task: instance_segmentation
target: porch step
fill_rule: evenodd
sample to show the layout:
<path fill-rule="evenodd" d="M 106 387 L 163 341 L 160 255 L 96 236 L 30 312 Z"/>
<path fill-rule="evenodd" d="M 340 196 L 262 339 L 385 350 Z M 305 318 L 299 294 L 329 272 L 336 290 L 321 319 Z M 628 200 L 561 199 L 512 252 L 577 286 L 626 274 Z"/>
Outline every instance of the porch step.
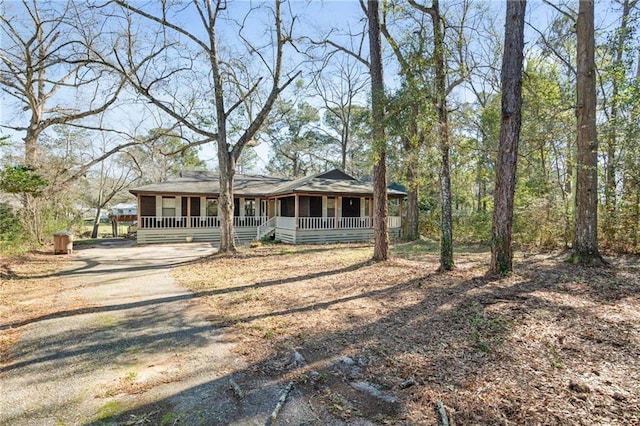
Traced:
<path fill-rule="evenodd" d="M 260 230 L 258 235 L 257 238 L 259 240 L 264 238 L 269 237 L 275 236 L 276 227 L 270 227 L 263 230 Z"/>

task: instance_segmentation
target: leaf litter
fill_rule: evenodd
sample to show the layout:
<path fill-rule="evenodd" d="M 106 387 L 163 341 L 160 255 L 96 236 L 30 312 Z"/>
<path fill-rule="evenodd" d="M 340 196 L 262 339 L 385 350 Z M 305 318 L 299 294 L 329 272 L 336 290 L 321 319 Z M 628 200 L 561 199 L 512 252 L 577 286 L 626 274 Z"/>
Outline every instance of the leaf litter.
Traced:
<path fill-rule="evenodd" d="M 361 418 L 383 424 L 435 424 L 439 420 L 436 406 L 440 400 L 452 424 L 640 424 L 640 282 L 637 258 L 613 258 L 611 268 L 582 268 L 563 262 L 568 253 L 556 252 L 516 258 L 516 273 L 504 279 L 486 276 L 490 253 L 476 248 L 456 254 L 457 270 L 439 274 L 437 253 L 419 242 L 394 245 L 395 256 L 389 262 L 373 263 L 371 244 L 337 244 L 317 246 L 266 245 L 243 249 L 233 257 L 214 256 L 174 271 L 177 279 L 196 293 L 211 307 L 210 320 L 240 342 L 236 350 L 250 362 L 254 370 L 282 380 L 294 380 L 323 423 L 337 418 L 348 422 Z M 291 351 L 304 355 L 307 366 L 291 369 Z M 354 367 L 345 369 L 341 356 L 360 361 Z M 385 406 L 381 394 L 393 402 Z"/>
<path fill-rule="evenodd" d="M 438 258 L 432 244 L 407 243 L 394 245 L 394 259 L 381 263 L 371 262 L 371 244 L 339 244 L 316 246 L 266 245 L 243 249 L 234 257 L 214 256 L 174 270 L 174 276 L 209 306 L 209 320 L 238 342 L 236 351 L 249 362 L 254 373 L 271 376 L 282 381 L 294 381 L 318 417 L 319 424 L 371 422 L 383 424 L 437 424 L 440 403 L 452 424 L 597 424 L 626 425 L 640 424 L 640 262 L 633 256 L 613 257 L 611 268 L 582 268 L 562 262 L 568 253 L 554 252 L 516 258 L 516 273 L 503 279 L 485 276 L 490 253 L 476 248 L 456 253 L 457 270 L 437 274 Z M 87 302 L 55 299 L 63 283 L 53 274 L 64 266 L 66 258 L 37 253 L 2 261 L 0 323 L 12 326 L 0 329 L 2 363 L 20 333 L 22 322 Z"/>

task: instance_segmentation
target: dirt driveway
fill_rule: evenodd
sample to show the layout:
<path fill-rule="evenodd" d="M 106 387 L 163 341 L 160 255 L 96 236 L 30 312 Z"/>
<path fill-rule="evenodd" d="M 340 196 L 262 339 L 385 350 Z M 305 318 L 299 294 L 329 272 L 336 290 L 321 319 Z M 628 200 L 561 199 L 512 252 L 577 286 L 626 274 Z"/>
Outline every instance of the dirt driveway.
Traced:
<path fill-rule="evenodd" d="M 230 379 L 244 368 L 243 361 L 231 351 L 235 344 L 206 320 L 209 308 L 198 302 L 198 296 L 178 286 L 169 274 L 171 266 L 184 263 L 215 252 L 210 244 L 187 244 L 140 246 L 113 243 L 76 251 L 71 265 L 62 274 L 65 281 L 63 289 L 54 300 L 41 302 L 61 305 L 53 313 L 18 324 L 0 324 L 2 328 L 23 327 L 21 338 L 11 353 L 10 361 L 0 368 L 0 425 L 146 424 L 265 424 L 283 384 L 254 379 L 253 391 L 240 400 L 229 389 Z M 296 395 L 281 418 L 283 422 L 309 423 L 309 413 L 296 406 Z"/>

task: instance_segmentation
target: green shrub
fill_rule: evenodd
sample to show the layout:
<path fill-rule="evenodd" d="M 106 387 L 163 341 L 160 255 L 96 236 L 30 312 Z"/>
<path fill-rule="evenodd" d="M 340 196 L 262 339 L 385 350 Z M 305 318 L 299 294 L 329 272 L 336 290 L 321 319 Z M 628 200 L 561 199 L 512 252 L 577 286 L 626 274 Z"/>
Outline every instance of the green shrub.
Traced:
<path fill-rule="evenodd" d="M 27 240 L 26 234 L 21 221 L 10 205 L 4 203 L 0 203 L 0 252 L 6 255 L 11 254 L 19 254 L 28 251 L 31 247 Z"/>

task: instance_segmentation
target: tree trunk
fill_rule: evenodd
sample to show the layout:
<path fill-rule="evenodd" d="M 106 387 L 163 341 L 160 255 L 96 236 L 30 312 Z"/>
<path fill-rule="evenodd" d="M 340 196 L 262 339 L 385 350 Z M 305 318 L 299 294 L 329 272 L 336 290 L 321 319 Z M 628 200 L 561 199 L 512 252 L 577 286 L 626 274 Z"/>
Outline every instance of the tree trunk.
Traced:
<path fill-rule="evenodd" d="M 418 163 L 418 153 L 416 147 L 410 147 L 410 149 L 404 153 L 409 158 L 406 167 L 406 177 L 408 185 L 407 204 L 404 232 L 404 239 L 407 241 L 414 241 L 419 239 L 419 184 L 418 180 L 419 176 Z"/>
<path fill-rule="evenodd" d="M 603 233 L 605 238 L 610 244 L 616 242 L 616 229 L 618 222 L 617 216 L 616 177 L 616 158 L 618 151 L 618 140 L 617 136 L 618 130 L 624 124 L 618 123 L 619 103 L 619 78 L 618 73 L 623 65 L 623 56 L 628 33 L 628 24 L 631 7 L 629 0 L 624 0 L 620 26 L 618 30 L 617 44 L 615 47 L 615 57 L 613 61 L 614 73 L 612 80 L 612 92 L 609 101 L 610 107 L 608 133 L 606 140 L 606 155 L 607 159 L 606 163 L 605 184 L 605 213 L 603 227 Z"/>
<path fill-rule="evenodd" d="M 39 199 L 31 194 L 25 194 L 22 198 L 23 204 L 23 210 L 22 221 L 30 235 L 30 239 L 41 244 L 44 242 L 43 206 Z M 25 150 L 24 162 L 26 166 L 33 167 L 37 173 L 40 168 L 37 151 L 38 141 L 41 131 L 38 124 L 41 119 L 42 109 L 39 105 L 34 111 L 33 109 L 29 127 L 24 138 Z"/>
<path fill-rule="evenodd" d="M 598 146 L 596 124 L 596 108 L 595 65 L 594 4 L 593 0 L 580 0 L 577 24 L 577 145 L 578 149 L 577 158 L 576 204 L 575 234 L 571 262 L 589 265 L 602 265 L 606 263 L 599 252 L 598 245 L 597 212 L 598 206 L 597 192 L 598 186 L 598 177 L 597 162 Z"/>
<path fill-rule="evenodd" d="M 219 253 L 234 253 L 236 249 L 234 237 L 234 203 L 233 186 L 235 171 L 235 162 L 232 156 L 226 151 L 226 143 L 225 145 L 218 148 L 218 153 L 220 174 L 219 177 L 220 185 L 219 204 L 218 209 L 220 217 L 220 240 Z"/>
<path fill-rule="evenodd" d="M 412 118 L 410 132 L 409 136 L 404 138 L 404 151 L 406 170 L 405 176 L 407 181 L 408 188 L 406 217 L 404 231 L 404 239 L 407 241 L 414 241 L 419 239 L 419 207 L 420 149 L 424 141 L 418 125 L 419 115 L 419 108 L 414 103 L 411 107 Z"/>
<path fill-rule="evenodd" d="M 347 173 L 346 167 L 347 155 L 348 144 L 350 135 L 349 134 L 350 118 L 350 114 L 348 114 L 346 120 L 342 122 L 343 127 L 341 137 L 341 170 L 346 173 Z"/>
<path fill-rule="evenodd" d="M 100 223 L 101 209 L 99 206 L 96 210 L 96 214 L 94 220 L 93 228 L 92 229 L 91 238 L 95 239 L 98 238 L 99 225 Z"/>
<path fill-rule="evenodd" d="M 439 143 L 441 154 L 440 187 L 441 195 L 441 214 L 440 271 L 446 271 L 454 269 L 455 265 L 453 257 L 452 205 L 450 169 L 450 149 L 446 85 L 446 72 L 444 54 L 444 33 L 442 19 L 440 13 L 438 0 L 433 0 L 430 16 L 432 20 L 434 35 L 434 60 L 436 87 L 436 107 L 438 115 L 438 123 Z"/>
<path fill-rule="evenodd" d="M 374 195 L 373 200 L 374 226 L 374 252 L 373 259 L 379 261 L 387 260 L 389 243 L 387 217 L 388 216 L 387 199 L 386 166 L 386 140 L 384 124 L 384 92 L 383 69 L 381 53 L 381 41 L 378 6 L 378 0 L 368 0 L 367 15 L 369 27 L 370 61 L 371 86 L 372 98 L 372 129 L 374 158 L 375 158 L 373 174 Z"/>
<path fill-rule="evenodd" d="M 500 131 L 494 199 L 494 211 L 492 229 L 492 239 L 490 273 L 505 275 L 513 271 L 512 230 L 518 147 L 521 124 L 523 54 L 524 44 L 524 29 L 526 1 L 510 0 L 507 3 L 505 31 L 505 38 L 501 76 L 502 96 L 502 118 Z"/>

